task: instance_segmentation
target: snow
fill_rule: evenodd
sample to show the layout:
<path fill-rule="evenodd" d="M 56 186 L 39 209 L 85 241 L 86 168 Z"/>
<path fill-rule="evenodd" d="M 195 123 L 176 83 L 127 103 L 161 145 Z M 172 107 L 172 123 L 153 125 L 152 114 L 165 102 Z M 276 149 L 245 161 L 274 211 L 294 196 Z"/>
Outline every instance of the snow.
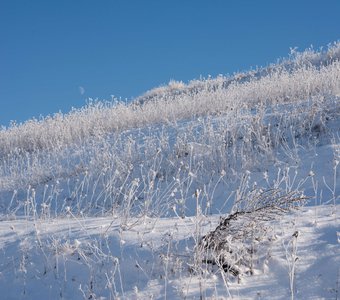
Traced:
<path fill-rule="evenodd" d="M 258 71 L 239 74 L 227 81 L 222 77 L 185 84 L 172 82 L 172 86 L 155 89 L 131 105 L 96 103 L 66 115 L 58 114 L 40 121 L 35 120 L 0 131 L 0 298 L 7 299 L 333 299 L 339 298 L 340 274 L 340 184 L 339 167 L 340 155 L 339 116 L 340 64 L 338 60 L 339 43 L 327 50 L 335 55 L 328 61 L 328 53 L 296 53 L 294 58 Z M 216 229 L 226 217 L 234 214 L 234 218 L 218 237 L 217 248 L 211 250 L 212 244 L 204 245 L 204 237 Z M 280 197 L 287 200 L 283 205 L 276 201 Z M 240 274 L 233 275 L 229 267 L 235 268 Z M 244 236 L 235 237 L 238 227 Z M 290 197 L 295 201 L 288 205 Z"/>
<path fill-rule="evenodd" d="M 340 263 L 339 228 L 339 206 L 322 205 L 311 207 L 306 207 L 275 222 L 271 240 L 267 242 L 266 251 L 259 256 L 255 274 L 241 276 L 240 281 L 232 280 L 226 287 L 217 269 L 214 273 L 203 274 L 201 279 L 198 275 L 188 273 L 185 264 L 193 253 L 188 248 L 192 247 L 196 218 L 140 219 L 133 219 L 128 226 L 123 228 L 119 218 L 114 219 L 110 217 L 77 219 L 72 217 L 55 220 L 30 220 L 20 219 L 0 222 L 1 260 L 1 276 L 0 287 L 6 294 L 6 299 L 45 299 L 50 298 L 83 299 L 82 288 L 88 297 L 90 282 L 97 276 L 92 288 L 95 295 L 103 300 L 120 296 L 129 299 L 163 299 L 166 294 L 168 298 L 199 298 L 202 292 L 204 298 L 227 299 L 229 294 L 236 299 L 285 299 L 290 297 L 288 257 L 292 256 L 292 244 L 294 232 L 298 231 L 296 246 L 296 262 L 294 290 L 297 299 L 330 299 L 336 297 Z M 218 221 L 218 215 L 205 218 L 202 230 L 206 232 Z M 110 292 L 108 276 L 116 277 L 117 293 Z"/>

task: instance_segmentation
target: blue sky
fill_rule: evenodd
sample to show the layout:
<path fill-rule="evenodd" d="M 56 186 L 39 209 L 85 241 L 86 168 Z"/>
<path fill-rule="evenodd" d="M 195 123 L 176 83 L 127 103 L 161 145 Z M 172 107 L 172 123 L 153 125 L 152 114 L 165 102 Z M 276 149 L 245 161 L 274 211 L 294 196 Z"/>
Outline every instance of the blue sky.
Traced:
<path fill-rule="evenodd" d="M 22 122 L 33 117 L 45 116 L 59 111 L 66 112 L 73 107 L 82 107 L 88 98 L 111 99 L 111 95 L 131 99 L 154 87 L 167 83 L 171 79 L 186 81 L 209 75 L 228 74 L 268 64 L 288 55 L 291 46 L 302 50 L 312 45 L 316 48 L 340 39 L 340 0 L 287 0 L 283 1 L 263 0 L 205 0 L 99 0 L 58 0 L 0 0 L 0 125 L 8 125 L 11 119 Z"/>

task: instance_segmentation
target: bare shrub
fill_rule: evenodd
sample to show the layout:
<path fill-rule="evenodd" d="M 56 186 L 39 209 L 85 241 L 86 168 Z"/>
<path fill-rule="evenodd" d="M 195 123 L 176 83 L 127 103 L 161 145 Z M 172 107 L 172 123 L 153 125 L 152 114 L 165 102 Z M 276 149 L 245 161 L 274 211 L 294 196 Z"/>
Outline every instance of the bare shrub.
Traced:
<path fill-rule="evenodd" d="M 259 189 L 250 191 L 245 197 L 236 202 L 231 213 L 225 217 L 221 219 L 218 225 L 214 230 L 203 236 L 198 245 L 196 253 L 200 256 L 202 262 L 208 264 L 216 265 L 225 272 L 237 276 L 245 272 L 253 274 L 254 269 L 254 257 L 256 253 L 258 244 L 265 241 L 270 231 L 270 222 L 277 219 L 284 214 L 296 209 L 304 203 L 307 199 L 303 194 L 297 191 L 293 191 L 289 193 L 284 193 L 278 189 L 272 189 L 264 191 Z"/>

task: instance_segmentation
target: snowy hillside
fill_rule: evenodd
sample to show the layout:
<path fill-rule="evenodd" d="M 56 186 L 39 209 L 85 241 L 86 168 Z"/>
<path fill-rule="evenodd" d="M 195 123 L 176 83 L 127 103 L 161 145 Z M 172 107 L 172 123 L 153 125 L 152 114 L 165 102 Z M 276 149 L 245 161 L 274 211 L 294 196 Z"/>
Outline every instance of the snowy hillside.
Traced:
<path fill-rule="evenodd" d="M 293 52 L 289 58 L 268 67 L 232 76 L 196 80 L 186 84 L 174 81 L 148 92 L 129 104 L 118 102 L 93 102 L 82 109 L 10 126 L 0 130 L 0 285 L 3 299 L 303 299 L 338 299 L 340 284 L 340 224 L 339 220 L 340 102 L 340 43 L 335 43 L 322 53 L 309 50 L 302 53 Z"/>

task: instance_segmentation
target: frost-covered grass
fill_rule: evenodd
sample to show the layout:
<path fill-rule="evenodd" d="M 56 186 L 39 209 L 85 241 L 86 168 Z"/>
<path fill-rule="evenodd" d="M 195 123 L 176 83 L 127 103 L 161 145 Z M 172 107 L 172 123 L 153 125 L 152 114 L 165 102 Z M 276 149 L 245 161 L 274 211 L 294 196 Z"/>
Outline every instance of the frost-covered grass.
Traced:
<path fill-rule="evenodd" d="M 167 86 L 150 91 L 129 104 L 118 102 L 94 102 L 79 110 L 13 125 L 0 131 L 0 243 L 2 250 L 0 258 L 0 284 L 8 299 L 27 298 L 75 299 L 162 298 L 261 298 L 272 299 L 274 290 L 278 299 L 295 298 L 339 298 L 339 227 L 340 93 L 340 45 L 336 42 L 323 52 L 308 50 L 302 53 L 293 52 L 290 58 L 269 67 L 227 77 L 193 81 L 186 84 L 173 81 Z"/>

